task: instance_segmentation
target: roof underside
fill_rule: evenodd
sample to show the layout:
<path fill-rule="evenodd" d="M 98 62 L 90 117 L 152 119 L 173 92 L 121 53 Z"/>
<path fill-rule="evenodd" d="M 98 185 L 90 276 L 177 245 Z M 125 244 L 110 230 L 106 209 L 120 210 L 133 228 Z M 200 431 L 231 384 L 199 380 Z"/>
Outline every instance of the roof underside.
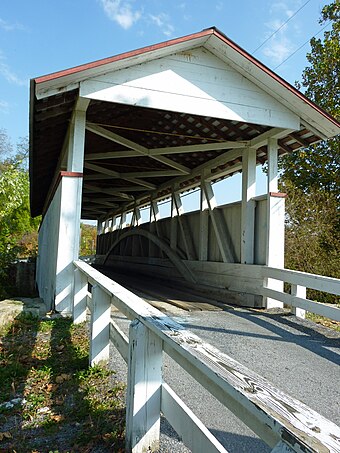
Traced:
<path fill-rule="evenodd" d="M 198 186 L 200 182 L 200 168 L 208 167 L 208 180 L 215 181 L 227 177 L 241 170 L 242 151 L 241 144 L 257 142 L 257 164 L 263 164 L 267 158 L 266 140 L 262 141 L 260 137 L 269 137 L 274 129 L 270 126 L 161 109 L 140 107 L 114 102 L 92 99 L 86 111 L 86 125 L 83 196 L 82 203 L 82 219 L 104 219 L 134 205 L 137 199 L 139 206 L 153 199 L 167 198 L 174 185 L 182 191 Z M 59 172 L 64 169 L 60 162 L 60 156 L 74 108 L 79 95 L 79 88 L 51 92 L 48 96 L 37 97 L 35 89 L 39 82 L 43 86 L 55 77 L 59 83 L 60 78 L 53 75 L 33 81 L 31 95 L 30 166 L 31 198 L 31 211 L 33 216 L 43 213 L 48 205 L 54 181 Z M 299 131 L 292 132 L 288 131 L 279 138 L 279 153 L 283 154 L 319 141 L 323 137 L 306 125 L 302 125 Z M 136 152 L 123 141 L 127 140 L 151 152 Z M 119 136 L 122 140 L 114 140 L 102 137 L 108 134 Z M 233 142 L 235 146 L 222 147 L 221 142 Z M 195 145 L 196 149 L 180 148 Z"/>

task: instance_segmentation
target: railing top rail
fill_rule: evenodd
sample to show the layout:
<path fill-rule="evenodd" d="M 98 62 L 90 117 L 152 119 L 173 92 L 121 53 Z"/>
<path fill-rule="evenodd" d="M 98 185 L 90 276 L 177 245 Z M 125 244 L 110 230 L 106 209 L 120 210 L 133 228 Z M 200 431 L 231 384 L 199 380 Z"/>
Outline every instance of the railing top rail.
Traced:
<path fill-rule="evenodd" d="M 340 295 L 340 279 L 297 271 L 295 270 L 274 268 L 265 266 L 262 266 L 263 277 L 266 277 L 280 280 L 289 283 L 304 286 L 311 289 L 322 291 L 330 293 L 337 295 Z"/>
<path fill-rule="evenodd" d="M 281 392 L 260 376 L 248 369 L 217 349 L 204 342 L 198 337 L 135 295 L 82 261 L 78 261 L 73 264 L 84 273 L 92 284 L 98 285 L 108 294 L 112 297 L 114 305 L 130 319 L 138 319 L 164 341 L 164 350 L 176 360 L 182 367 L 188 371 L 216 397 L 238 416 L 242 414 L 242 420 L 268 444 L 273 447 L 282 439 L 299 451 L 340 451 L 340 428 L 300 402 Z"/>

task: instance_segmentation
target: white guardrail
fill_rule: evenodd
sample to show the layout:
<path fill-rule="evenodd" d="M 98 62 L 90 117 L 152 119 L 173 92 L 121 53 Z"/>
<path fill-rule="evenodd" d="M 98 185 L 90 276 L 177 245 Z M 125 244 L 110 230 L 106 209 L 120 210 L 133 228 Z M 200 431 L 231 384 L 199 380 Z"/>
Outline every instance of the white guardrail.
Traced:
<path fill-rule="evenodd" d="M 329 318 L 336 321 L 340 321 L 340 310 L 336 305 L 326 304 L 306 299 L 306 288 L 312 289 L 340 296 L 340 280 L 334 278 L 287 269 L 281 269 L 262 266 L 262 276 L 266 279 L 272 279 L 291 284 L 291 294 L 268 288 L 265 285 L 259 294 L 266 296 L 284 303 L 291 306 L 294 313 L 298 316 L 304 318 L 306 311 Z"/>
<path fill-rule="evenodd" d="M 126 451 L 136 453 L 158 449 L 161 412 L 183 440 L 184 444 L 194 452 L 210 453 L 227 451 L 175 393 L 162 379 L 162 354 L 166 353 L 272 448 L 272 453 L 295 452 L 340 452 L 340 428 L 305 405 L 280 391 L 263 378 L 201 339 L 135 295 L 84 262 L 75 261 L 73 321 L 77 323 L 85 321 L 87 305 L 91 313 L 91 330 L 90 363 L 94 364 L 109 360 L 109 345 L 110 339 L 128 364 L 126 435 Z M 111 303 L 131 321 L 128 338 L 111 318 Z M 88 292 L 88 283 L 92 284 L 92 296 Z"/>

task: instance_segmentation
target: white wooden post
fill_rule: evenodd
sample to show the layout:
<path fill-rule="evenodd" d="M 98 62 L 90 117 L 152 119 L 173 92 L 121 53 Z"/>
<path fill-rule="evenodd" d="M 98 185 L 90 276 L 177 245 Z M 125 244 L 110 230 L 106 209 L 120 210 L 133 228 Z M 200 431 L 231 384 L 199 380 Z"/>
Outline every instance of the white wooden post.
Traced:
<path fill-rule="evenodd" d="M 161 339 L 148 329 L 140 322 L 140 321 L 136 320 L 130 324 L 129 340 L 128 380 L 127 397 L 126 432 L 126 452 L 139 453 L 158 450 L 159 445 L 160 423 L 161 397 L 162 373 L 162 343 Z"/>
<path fill-rule="evenodd" d="M 178 200 L 179 196 L 176 194 L 174 188 L 172 192 L 171 203 L 171 221 L 170 242 L 170 247 L 174 250 L 178 249 L 177 248 L 177 244 L 178 226 L 178 215 L 179 215 L 183 213 L 183 209 L 181 205 L 180 199 Z M 180 204 L 177 207 L 176 201 Z M 177 201 L 176 199 L 177 196 Z"/>
<path fill-rule="evenodd" d="M 102 221 L 98 220 L 97 223 L 97 235 L 101 235 L 103 232 L 103 226 Z"/>
<path fill-rule="evenodd" d="M 204 181 L 201 186 L 203 189 L 207 203 L 212 224 L 216 237 L 216 238 L 222 258 L 223 262 L 233 262 L 233 257 L 229 245 L 227 241 L 227 233 L 225 229 L 222 224 L 220 214 L 217 209 L 217 204 L 211 183 L 206 181 Z"/>
<path fill-rule="evenodd" d="M 86 321 L 87 304 L 87 300 L 88 286 L 87 277 L 79 269 L 75 269 L 74 274 L 74 279 L 73 310 L 73 322 L 76 324 Z"/>
<path fill-rule="evenodd" d="M 69 126 L 68 136 L 66 145 L 67 153 L 67 172 L 62 173 L 61 186 L 60 211 L 59 219 L 56 219 L 59 223 L 57 258 L 56 266 L 55 309 L 65 314 L 72 314 L 73 308 L 73 287 L 74 274 L 73 261 L 78 259 L 79 253 L 80 222 L 81 214 L 82 186 L 82 178 L 84 155 L 86 112 L 89 100 L 79 98 Z"/>
<path fill-rule="evenodd" d="M 91 325 L 90 361 L 91 366 L 102 362 L 107 363 L 109 359 L 110 326 L 111 312 L 111 297 L 96 284 L 92 289 L 92 302 Z"/>
<path fill-rule="evenodd" d="M 112 224 L 111 231 L 116 231 L 117 229 L 117 216 L 114 216 L 112 219 Z"/>
<path fill-rule="evenodd" d="M 267 186 L 267 238 L 266 265 L 271 267 L 280 268 L 284 268 L 284 222 L 285 208 L 284 199 L 278 192 L 278 146 L 277 139 L 268 139 L 268 163 Z M 265 283 L 268 288 L 283 292 L 283 282 L 281 281 L 268 278 Z M 283 303 L 271 298 L 267 298 L 266 304 L 266 308 L 283 307 Z"/>
<path fill-rule="evenodd" d="M 292 284 L 291 287 L 291 295 L 305 299 L 306 299 L 306 287 L 294 284 Z M 292 313 L 296 316 L 300 318 L 305 319 L 306 315 L 306 310 L 296 307 L 292 307 Z"/>
<path fill-rule="evenodd" d="M 208 261 L 208 239 L 209 217 L 209 207 L 206 192 L 204 191 L 204 187 L 205 181 L 202 175 L 200 193 L 200 228 L 199 251 L 199 261 Z"/>
<path fill-rule="evenodd" d="M 254 241 L 255 219 L 255 203 L 253 199 L 256 194 L 256 150 L 253 148 L 248 148 L 243 151 L 242 158 L 242 200 L 241 223 L 241 264 L 254 264 Z"/>
<path fill-rule="evenodd" d="M 127 225 L 126 218 L 127 217 L 126 212 L 124 212 L 121 214 L 120 225 L 120 229 L 122 229 L 126 228 Z"/>
<path fill-rule="evenodd" d="M 150 204 L 150 215 L 149 230 L 152 235 L 156 232 L 159 237 L 158 225 L 157 221 L 160 219 L 160 214 L 158 205 L 157 201 L 152 200 Z M 149 257 L 155 256 L 154 255 L 156 249 L 152 241 L 150 239 L 149 241 Z"/>

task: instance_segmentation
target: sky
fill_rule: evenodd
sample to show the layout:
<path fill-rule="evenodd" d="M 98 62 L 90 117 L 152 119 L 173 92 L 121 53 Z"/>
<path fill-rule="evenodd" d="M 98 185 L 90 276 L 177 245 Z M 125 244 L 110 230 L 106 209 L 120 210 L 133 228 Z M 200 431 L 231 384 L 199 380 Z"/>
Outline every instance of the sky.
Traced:
<path fill-rule="evenodd" d="M 29 79 L 46 74 L 189 34 L 214 26 L 285 79 L 292 84 L 301 79 L 302 70 L 307 66 L 306 54 L 309 50 L 309 39 L 322 29 L 319 20 L 322 7 L 329 2 L 318 0 L 160 0 L 0 0 L 0 129 L 5 129 L 13 144 L 17 143 L 21 137 L 27 137 L 29 128 Z M 323 31 L 318 36 L 323 37 Z"/>

